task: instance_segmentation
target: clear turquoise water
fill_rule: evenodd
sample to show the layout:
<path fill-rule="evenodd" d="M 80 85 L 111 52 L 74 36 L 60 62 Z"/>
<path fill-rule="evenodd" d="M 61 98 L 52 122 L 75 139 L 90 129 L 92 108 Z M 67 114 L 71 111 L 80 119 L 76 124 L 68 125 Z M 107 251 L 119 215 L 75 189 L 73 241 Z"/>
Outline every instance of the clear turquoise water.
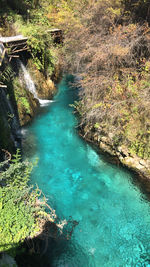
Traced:
<path fill-rule="evenodd" d="M 70 215 L 71 217 L 79 222 L 73 233 L 71 241 L 61 242 L 56 242 L 55 247 L 50 254 L 51 266 L 82 267 L 101 267 L 105 266 L 109 267 L 118 266 L 150 266 L 150 206 L 142 196 L 138 188 L 133 185 L 131 181 L 131 174 L 115 166 L 108 164 L 103 157 L 98 155 L 90 146 L 79 137 L 75 128 L 77 124 L 77 120 L 73 114 L 72 109 L 69 105 L 75 100 L 76 91 L 68 86 L 67 82 L 64 78 L 59 85 L 59 90 L 53 102 L 47 107 L 41 108 L 41 112 L 30 126 L 26 130 L 26 137 L 25 154 L 32 160 L 37 157 L 39 158 L 38 167 L 35 168 L 32 177 L 32 183 L 37 183 L 43 191 L 52 207 L 55 208 L 59 217 L 68 219 Z"/>

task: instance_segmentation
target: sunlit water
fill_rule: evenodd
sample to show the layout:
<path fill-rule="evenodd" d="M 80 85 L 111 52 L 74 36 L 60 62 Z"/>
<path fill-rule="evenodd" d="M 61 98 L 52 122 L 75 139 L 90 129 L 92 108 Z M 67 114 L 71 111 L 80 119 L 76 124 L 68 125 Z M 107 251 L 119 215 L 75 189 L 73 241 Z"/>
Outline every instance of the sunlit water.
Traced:
<path fill-rule="evenodd" d="M 142 196 L 138 188 L 134 187 L 130 174 L 117 167 L 111 165 L 105 161 L 103 157 L 98 155 L 90 146 L 79 137 L 75 128 L 77 124 L 77 120 L 72 112 L 73 110 L 69 105 L 75 100 L 76 90 L 69 88 L 67 81 L 64 78 L 58 86 L 58 92 L 53 102 L 47 107 L 41 108 L 41 112 L 34 121 L 24 132 L 27 141 L 24 149 L 26 154 L 30 159 L 39 158 L 38 166 L 34 170 L 32 177 L 32 183 L 37 183 L 43 191 L 52 207 L 55 208 L 59 217 L 68 219 L 70 216 L 79 223 L 74 230 L 71 241 L 61 242 L 56 243 L 50 258 L 52 266 L 71 267 L 101 267 L 105 266 L 110 267 L 117 266 L 150 266 L 150 206 Z"/>

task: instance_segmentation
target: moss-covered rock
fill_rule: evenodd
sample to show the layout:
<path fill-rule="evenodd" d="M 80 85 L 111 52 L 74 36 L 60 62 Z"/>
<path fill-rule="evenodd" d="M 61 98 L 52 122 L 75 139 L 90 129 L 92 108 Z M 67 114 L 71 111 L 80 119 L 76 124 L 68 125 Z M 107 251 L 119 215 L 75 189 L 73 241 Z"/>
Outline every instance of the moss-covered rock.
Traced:
<path fill-rule="evenodd" d="M 11 94 L 7 86 L 7 88 L 1 88 L 0 91 L 0 156 L 1 160 L 3 158 L 3 154 L 2 149 L 4 150 L 8 150 L 10 153 L 14 153 L 16 148 L 19 147 L 20 147 L 21 141 L 20 143 L 19 128 L 20 127 L 18 118 L 17 113 L 17 109 L 15 112 L 15 103 L 10 101 L 13 99 L 13 95 L 11 95 Z M 10 85 L 11 87 L 11 83 L 9 83 Z"/>
<path fill-rule="evenodd" d="M 25 85 L 24 82 L 19 80 L 19 77 L 16 77 L 13 81 L 13 87 L 15 98 L 16 103 L 19 117 L 19 119 L 21 126 L 25 125 L 27 123 L 33 118 L 36 113 L 37 108 L 39 107 L 39 103 L 37 99 L 27 90 Z"/>
<path fill-rule="evenodd" d="M 56 88 L 54 83 L 51 79 L 50 77 L 45 77 L 43 73 L 39 71 L 35 65 L 34 64 L 31 58 L 28 62 L 27 66 L 29 71 L 36 86 L 38 97 L 42 99 L 52 99 L 53 96 L 56 91 Z"/>

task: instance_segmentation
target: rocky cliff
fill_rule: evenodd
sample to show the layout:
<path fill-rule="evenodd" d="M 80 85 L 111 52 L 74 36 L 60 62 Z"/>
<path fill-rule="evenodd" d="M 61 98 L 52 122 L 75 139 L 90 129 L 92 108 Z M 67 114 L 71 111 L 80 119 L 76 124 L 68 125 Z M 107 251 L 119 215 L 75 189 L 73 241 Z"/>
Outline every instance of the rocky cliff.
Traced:
<path fill-rule="evenodd" d="M 21 148 L 21 137 L 20 128 L 27 123 L 32 120 L 36 113 L 40 105 L 39 101 L 31 91 L 27 87 L 23 72 L 20 67 L 20 64 L 16 61 L 11 61 L 11 65 L 6 59 L 1 68 L 1 85 L 3 81 L 3 84 L 0 88 L 0 158 L 2 159 L 4 158 L 5 150 L 9 151 L 10 153 L 14 153 L 16 150 L 16 148 Z M 27 63 L 27 70 L 33 78 L 33 83 L 35 83 L 35 88 L 37 93 L 37 97 L 44 99 L 52 99 L 54 93 L 56 89 L 53 81 L 49 78 L 46 79 L 42 73 L 36 68 L 31 59 Z"/>

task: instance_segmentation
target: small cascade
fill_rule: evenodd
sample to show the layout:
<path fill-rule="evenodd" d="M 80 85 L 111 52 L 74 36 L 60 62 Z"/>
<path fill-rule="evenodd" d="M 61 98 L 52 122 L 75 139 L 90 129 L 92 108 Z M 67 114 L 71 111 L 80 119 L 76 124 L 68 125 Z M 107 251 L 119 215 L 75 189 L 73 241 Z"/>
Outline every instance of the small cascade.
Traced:
<path fill-rule="evenodd" d="M 27 70 L 23 63 L 20 61 L 19 62 L 19 63 L 21 67 L 21 69 L 23 73 L 25 83 L 28 90 L 33 94 L 36 99 L 38 99 L 38 98 L 35 85 L 31 77 L 29 72 Z"/>
<path fill-rule="evenodd" d="M 38 97 L 39 102 L 41 106 L 46 106 L 50 103 L 55 102 L 53 100 L 39 99 Z"/>
<path fill-rule="evenodd" d="M 54 101 L 50 100 L 44 100 L 39 98 L 36 91 L 36 87 L 32 79 L 30 74 L 27 70 L 23 63 L 19 60 L 19 62 L 23 75 L 26 86 L 26 87 L 34 96 L 34 98 L 38 99 L 39 102 L 41 106 L 45 106 Z"/>

